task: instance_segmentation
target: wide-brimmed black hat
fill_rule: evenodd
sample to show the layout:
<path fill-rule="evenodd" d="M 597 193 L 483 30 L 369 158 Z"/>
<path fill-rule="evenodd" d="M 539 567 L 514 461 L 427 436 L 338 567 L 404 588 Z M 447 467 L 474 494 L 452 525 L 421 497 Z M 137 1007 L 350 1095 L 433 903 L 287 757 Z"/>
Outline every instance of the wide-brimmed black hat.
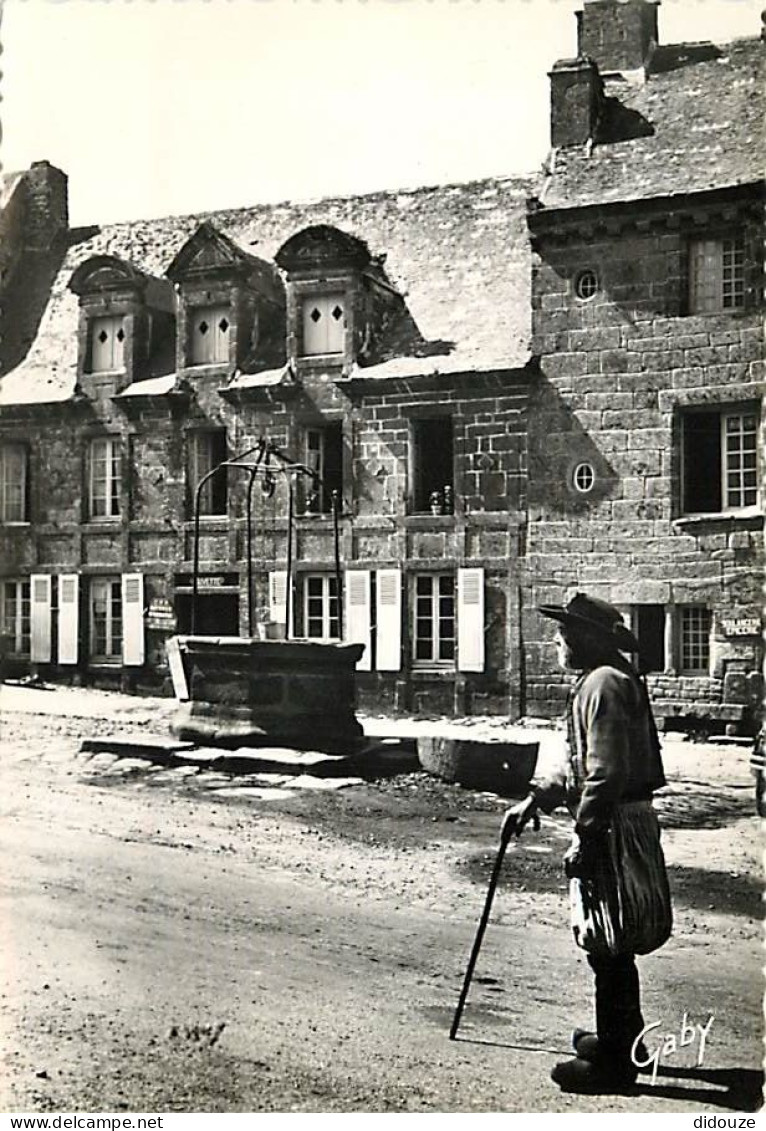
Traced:
<path fill-rule="evenodd" d="M 621 613 L 616 607 L 603 600 L 578 592 L 569 600 L 566 606 L 540 606 L 539 611 L 545 616 L 574 629 L 580 628 L 596 634 L 607 643 L 611 644 L 616 650 L 633 653 L 639 650 L 638 640 L 624 623 Z"/>

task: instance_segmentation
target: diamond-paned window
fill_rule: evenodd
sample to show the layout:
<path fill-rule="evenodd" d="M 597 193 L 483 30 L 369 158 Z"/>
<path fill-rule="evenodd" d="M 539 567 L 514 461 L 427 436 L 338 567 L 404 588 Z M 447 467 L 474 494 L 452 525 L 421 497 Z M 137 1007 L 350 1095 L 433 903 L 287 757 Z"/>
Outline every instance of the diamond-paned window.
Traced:
<path fill-rule="evenodd" d="M 313 296 L 304 301 L 302 309 L 302 356 L 312 356 L 343 353 L 345 349 L 345 331 L 346 327 L 345 304 L 345 296 L 336 294 Z"/>

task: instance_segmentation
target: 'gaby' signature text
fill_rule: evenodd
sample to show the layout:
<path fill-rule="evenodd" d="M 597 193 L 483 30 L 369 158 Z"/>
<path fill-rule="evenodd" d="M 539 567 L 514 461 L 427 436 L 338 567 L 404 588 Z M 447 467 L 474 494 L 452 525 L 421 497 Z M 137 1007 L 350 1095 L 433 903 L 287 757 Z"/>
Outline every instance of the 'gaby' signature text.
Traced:
<path fill-rule="evenodd" d="M 696 1063 L 698 1067 L 703 1065 L 706 1042 L 714 1020 L 714 1015 L 710 1015 L 705 1025 L 688 1023 L 686 1011 L 684 1012 L 679 1034 L 672 1032 L 664 1034 L 656 1034 L 662 1039 L 653 1052 L 642 1049 L 639 1053 L 639 1046 L 647 1036 L 662 1025 L 661 1020 L 645 1026 L 635 1039 L 631 1048 L 631 1059 L 638 1068 L 647 1068 L 651 1063 L 652 1067 L 651 1083 L 655 1085 L 660 1063 L 674 1056 L 680 1048 L 692 1046 L 699 1041 Z"/>

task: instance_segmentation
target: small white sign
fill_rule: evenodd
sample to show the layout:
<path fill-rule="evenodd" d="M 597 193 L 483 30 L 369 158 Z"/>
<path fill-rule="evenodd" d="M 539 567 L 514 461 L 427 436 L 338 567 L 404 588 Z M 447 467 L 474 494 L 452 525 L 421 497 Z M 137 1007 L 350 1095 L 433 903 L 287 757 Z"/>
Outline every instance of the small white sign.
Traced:
<path fill-rule="evenodd" d="M 726 636 L 740 636 L 759 635 L 761 631 L 761 627 L 758 618 L 737 618 L 735 619 L 726 619 L 722 620 L 722 624 L 723 630 Z"/>

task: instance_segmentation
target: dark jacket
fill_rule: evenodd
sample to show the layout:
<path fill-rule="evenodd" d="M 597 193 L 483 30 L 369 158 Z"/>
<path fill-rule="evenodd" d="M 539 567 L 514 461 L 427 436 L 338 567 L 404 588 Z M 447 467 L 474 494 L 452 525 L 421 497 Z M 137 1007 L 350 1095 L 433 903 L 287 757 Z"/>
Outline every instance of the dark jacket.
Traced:
<path fill-rule="evenodd" d="M 579 831 L 585 834 L 598 831 L 608 826 L 615 807 L 622 802 L 651 798 L 652 794 L 665 784 L 659 741 L 644 686 L 628 663 L 616 659 L 613 664 L 605 664 L 582 674 L 576 682 L 567 707 L 567 745 L 565 762 L 546 779 L 533 782 L 533 792 L 539 806 L 545 813 L 565 803 L 576 820 Z"/>

